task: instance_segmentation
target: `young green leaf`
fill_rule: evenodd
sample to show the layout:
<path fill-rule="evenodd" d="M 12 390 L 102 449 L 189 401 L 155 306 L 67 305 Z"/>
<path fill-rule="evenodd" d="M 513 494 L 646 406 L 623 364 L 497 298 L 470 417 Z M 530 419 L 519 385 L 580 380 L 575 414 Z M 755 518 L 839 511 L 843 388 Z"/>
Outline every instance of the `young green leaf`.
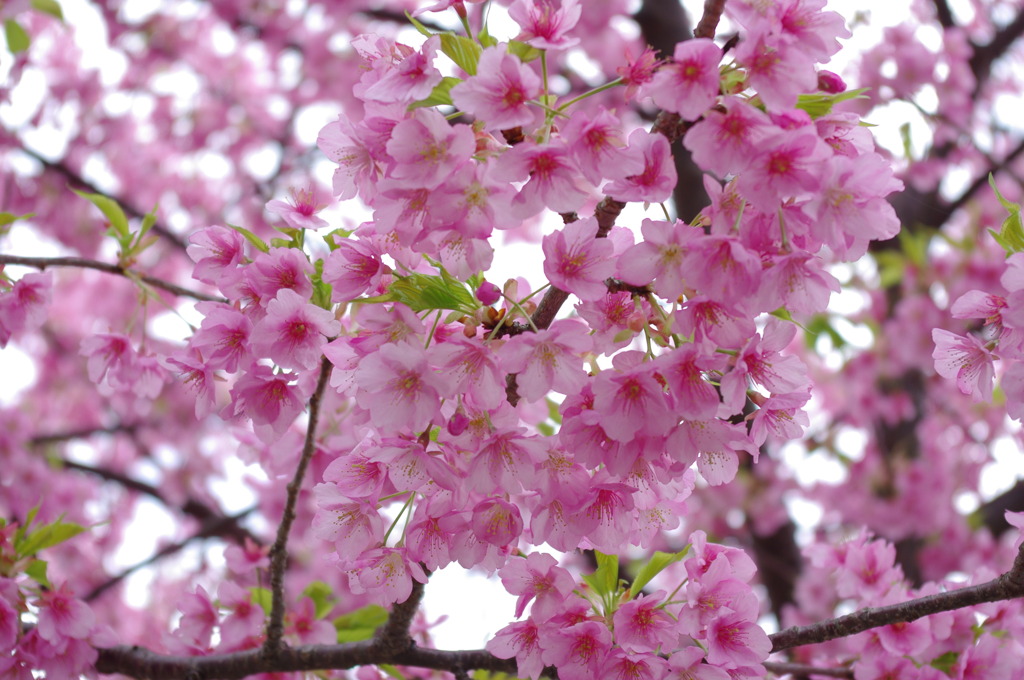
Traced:
<path fill-rule="evenodd" d="M 131 236 L 127 219 L 122 209 L 118 203 L 112 199 L 101 194 L 85 192 L 73 189 L 71 190 L 79 196 L 93 203 L 105 216 L 119 241 L 123 243 L 127 243 Z"/>
<path fill-rule="evenodd" d="M 438 106 L 443 105 L 452 106 L 453 102 L 450 95 L 450 89 L 463 81 L 458 78 L 445 76 L 439 84 L 435 86 L 429 96 L 425 99 L 414 102 L 408 106 L 408 110 L 419 108 Z"/>
<path fill-rule="evenodd" d="M 377 605 L 369 605 L 360 609 L 338 617 L 333 620 L 333 624 L 338 632 L 338 643 L 359 641 L 371 638 L 378 627 L 384 624 L 388 617 L 387 610 Z"/>
<path fill-rule="evenodd" d="M 62 21 L 64 19 L 61 7 L 56 0 L 31 0 L 31 4 L 32 8 L 43 13 L 48 14 Z"/>
<path fill-rule="evenodd" d="M 668 553 L 656 551 L 647 563 L 639 570 L 631 587 L 632 592 L 634 596 L 642 591 L 642 590 L 649 582 L 669 565 L 684 558 L 689 550 L 689 545 L 683 550 L 676 553 Z"/>
<path fill-rule="evenodd" d="M 442 52 L 450 58 L 464 71 L 470 75 L 476 75 L 476 70 L 482 51 L 481 46 L 469 38 L 448 32 L 440 34 Z"/>
<path fill-rule="evenodd" d="M 63 516 L 53 522 L 36 527 L 24 533 L 20 538 L 15 540 L 15 551 L 19 558 L 30 557 L 42 550 L 57 545 L 86 531 L 86 527 L 77 524 L 62 521 Z"/>
<path fill-rule="evenodd" d="M 31 44 L 31 39 L 27 32 L 12 18 L 7 18 L 4 23 L 5 36 L 9 49 L 12 54 L 16 54 L 27 50 Z"/>
<path fill-rule="evenodd" d="M 249 243 L 262 252 L 266 253 L 269 252 L 270 248 L 265 242 L 249 230 L 239 226 L 228 224 L 227 226 L 241 234 Z"/>
<path fill-rule="evenodd" d="M 302 594 L 313 601 L 315 610 L 315 617 L 319 619 L 323 618 L 334 606 L 335 601 L 334 594 L 330 586 L 322 581 L 314 581 L 304 589 Z"/>

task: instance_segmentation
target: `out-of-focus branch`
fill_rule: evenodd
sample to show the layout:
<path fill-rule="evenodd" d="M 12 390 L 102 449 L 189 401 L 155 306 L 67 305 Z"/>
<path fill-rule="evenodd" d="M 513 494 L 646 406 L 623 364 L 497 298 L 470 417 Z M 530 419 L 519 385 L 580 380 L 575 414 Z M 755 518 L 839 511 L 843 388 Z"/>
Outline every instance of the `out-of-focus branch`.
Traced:
<path fill-rule="evenodd" d="M 130 269 L 118 265 L 77 257 L 28 257 L 0 254 L 0 265 L 19 265 L 32 267 L 43 270 L 49 267 L 71 267 L 91 269 L 128 278 L 182 297 L 188 297 L 202 301 L 227 302 L 226 299 L 190 290 L 177 285 L 149 275 L 137 273 Z"/>
<path fill-rule="evenodd" d="M 230 529 L 238 527 L 238 523 L 246 516 L 255 510 L 254 506 L 236 515 L 217 517 L 212 517 L 204 523 L 200 531 L 182 540 L 166 545 L 148 558 L 125 569 L 91 590 L 83 599 L 88 602 L 93 601 L 135 572 L 142 568 L 149 566 L 168 556 L 175 554 L 196 540 L 224 535 Z"/>
<path fill-rule="evenodd" d="M 321 402 L 333 365 L 325 356 L 322 360 L 317 384 L 309 401 L 309 414 L 306 434 L 301 457 L 293 478 L 287 488 L 287 498 L 275 541 L 270 552 L 270 574 L 272 598 L 271 612 L 267 625 L 266 641 L 263 646 L 263 653 L 272 658 L 276 657 L 283 649 L 284 620 L 284 574 L 287 564 L 287 543 L 290 529 L 295 519 L 295 508 L 306 470 L 315 450 L 315 440 Z"/>
<path fill-rule="evenodd" d="M 990 73 L 992 64 L 1006 53 L 1014 42 L 1024 34 L 1024 11 L 1018 13 L 1015 19 L 998 32 L 989 43 L 983 46 L 974 46 L 974 51 L 969 61 L 970 67 L 980 87 L 983 82 L 987 80 Z"/>
<path fill-rule="evenodd" d="M 243 513 L 235 518 L 226 515 L 193 498 L 187 499 L 185 503 L 179 507 L 167 499 L 158 488 L 118 472 L 101 467 L 88 465 L 67 460 L 60 460 L 59 464 L 66 468 L 86 473 L 118 484 L 126 489 L 147 495 L 157 500 L 170 509 L 176 509 L 200 521 L 205 526 L 215 526 L 218 530 L 216 534 L 207 532 L 208 536 L 216 535 L 242 543 L 247 539 L 261 545 L 261 540 L 239 524 L 238 520 L 249 512 Z"/>
<path fill-rule="evenodd" d="M 1024 550 L 1019 550 L 1011 569 L 997 578 L 985 583 L 956 590 L 929 595 L 902 603 L 874 608 L 867 608 L 836 618 L 801 627 L 792 627 L 769 636 L 773 645 L 773 652 L 850 636 L 874 628 L 900 623 L 910 622 L 932 614 L 959 609 L 985 603 L 1013 599 L 1024 596 Z"/>
<path fill-rule="evenodd" d="M 940 24 L 944 28 L 951 28 L 955 26 L 955 23 L 947 0 L 933 0 L 936 12 L 936 16 Z"/>
<path fill-rule="evenodd" d="M 145 213 L 122 199 L 108 194 L 97 187 L 69 167 L 62 161 L 50 161 L 35 151 L 22 146 L 21 151 L 38 162 L 46 169 L 62 175 L 68 182 L 89 192 L 104 195 L 118 202 L 126 213 L 133 218 L 140 219 L 144 218 Z M 158 222 L 152 227 L 152 231 L 166 240 L 182 252 L 186 250 L 187 245 L 182 237 L 169 230 L 166 226 Z"/>
<path fill-rule="evenodd" d="M 781 662 L 765 662 L 763 665 L 767 671 L 779 675 L 791 675 L 796 680 L 804 680 L 812 676 L 819 676 L 843 678 L 854 678 L 853 670 L 847 667 L 831 668 L 825 668 L 812 666 L 804 664 Z"/>

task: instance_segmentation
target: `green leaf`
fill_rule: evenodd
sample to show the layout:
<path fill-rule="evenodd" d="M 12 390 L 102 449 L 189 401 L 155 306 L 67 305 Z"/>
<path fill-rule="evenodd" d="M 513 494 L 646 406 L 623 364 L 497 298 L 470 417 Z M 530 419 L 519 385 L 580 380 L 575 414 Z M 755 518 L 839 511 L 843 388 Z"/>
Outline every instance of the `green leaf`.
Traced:
<path fill-rule="evenodd" d="M 41 585 L 50 589 L 51 585 L 47 576 L 47 562 L 43 560 L 33 559 L 29 563 L 25 569 L 24 573 Z"/>
<path fill-rule="evenodd" d="M 123 243 L 130 242 L 131 235 L 127 219 L 122 209 L 117 202 L 110 198 L 101 194 L 84 192 L 72 189 L 79 196 L 93 203 L 104 215 L 110 224 L 116 238 Z"/>
<path fill-rule="evenodd" d="M 394 666 L 390 664 L 379 664 L 378 667 L 381 670 L 387 675 L 398 680 L 405 680 L 405 676 Z"/>
<path fill-rule="evenodd" d="M 344 643 L 370 639 L 378 628 L 386 622 L 388 617 L 388 611 L 378 605 L 369 605 L 360 609 L 338 617 L 333 620 L 333 624 L 338 633 L 338 643 Z"/>
<path fill-rule="evenodd" d="M 512 40 L 508 42 L 508 52 L 518 57 L 524 63 L 528 63 L 539 58 L 543 54 L 541 50 L 521 41 Z"/>
<path fill-rule="evenodd" d="M 406 10 L 405 15 L 406 17 L 421 34 L 427 37 L 434 35 L 430 30 L 415 18 Z"/>
<path fill-rule="evenodd" d="M 594 552 L 598 567 L 592 574 L 582 576 L 595 592 L 603 598 L 613 595 L 618 590 L 618 580 L 619 560 L 617 556 L 604 554 L 595 550 Z"/>
<path fill-rule="evenodd" d="M 483 48 L 497 45 L 499 41 L 490 34 L 486 23 L 477 34 L 477 39 Z"/>
<path fill-rule="evenodd" d="M 269 252 L 270 248 L 265 242 L 249 230 L 239 226 L 228 224 L 229 227 L 242 235 L 249 243 L 262 252 L 266 253 Z"/>
<path fill-rule="evenodd" d="M 332 285 L 324 282 L 322 278 L 323 274 L 324 261 L 321 259 L 317 259 L 314 264 L 315 271 L 312 278 L 313 290 L 312 303 L 326 310 L 330 310 L 332 306 L 332 302 L 331 298 L 332 292 Z"/>
<path fill-rule="evenodd" d="M 998 233 L 994 229 L 989 230 L 993 237 L 1006 252 L 1008 256 L 1018 252 L 1024 251 L 1024 226 L 1022 222 L 1020 205 L 1009 201 L 1002 196 L 995 183 L 993 175 L 989 174 L 989 183 L 998 200 L 1009 213 L 1008 217 L 1004 221 Z"/>
<path fill-rule="evenodd" d="M 950 674 L 959 657 L 959 652 L 950 651 L 932 660 L 929 665 L 945 673 Z"/>
<path fill-rule="evenodd" d="M 548 416 L 555 424 L 562 424 L 562 415 L 560 412 L 560 404 L 549 398 L 546 398 L 548 412 Z"/>
<path fill-rule="evenodd" d="M 314 581 L 304 589 L 302 594 L 313 601 L 315 609 L 315 615 L 316 619 L 321 619 L 334 607 L 334 595 L 331 587 L 322 581 Z"/>
<path fill-rule="evenodd" d="M 57 545 L 86 531 L 86 527 L 77 524 L 62 521 L 63 516 L 53 522 L 35 528 L 25 533 L 20 541 L 16 539 L 15 546 L 16 553 L 19 558 L 30 557 L 42 550 Z"/>
<path fill-rule="evenodd" d="M 441 82 L 435 86 L 429 96 L 425 99 L 414 102 L 408 106 L 408 111 L 417 108 L 430 107 L 444 105 L 452 106 L 453 102 L 450 95 L 450 89 L 463 81 L 458 78 L 445 76 Z"/>
<path fill-rule="evenodd" d="M 867 97 L 864 94 L 868 88 L 855 89 L 836 94 L 826 94 L 820 93 L 799 95 L 798 99 L 797 108 L 804 110 L 813 118 L 817 118 L 829 114 L 836 103 L 852 99 L 863 99 Z"/>
<path fill-rule="evenodd" d="M 631 590 L 634 596 L 642 591 L 643 587 L 647 585 L 652 579 L 669 565 L 675 562 L 682 560 L 688 552 L 690 547 L 689 545 L 681 551 L 676 553 L 668 553 L 657 551 L 638 572 L 632 585 Z"/>
<path fill-rule="evenodd" d="M 272 608 L 272 603 L 273 599 L 272 592 L 266 588 L 253 586 L 248 589 L 252 595 L 252 602 L 258 605 L 264 610 L 265 614 L 269 616 Z"/>
<path fill-rule="evenodd" d="M 32 0 L 31 3 L 32 8 L 43 13 L 48 14 L 62 21 L 64 18 L 60 5 L 54 0 Z"/>
<path fill-rule="evenodd" d="M 0 212 L 0 227 L 4 227 L 16 221 L 28 219 L 35 216 L 35 213 L 28 213 L 21 215 L 16 215 L 6 212 Z"/>
<path fill-rule="evenodd" d="M 9 50 L 13 55 L 27 50 L 31 43 L 31 39 L 27 32 L 14 19 L 8 18 L 4 23 L 5 36 Z"/>
<path fill-rule="evenodd" d="M 464 71 L 470 75 L 476 75 L 476 70 L 483 48 L 477 43 L 467 37 L 448 32 L 440 34 L 442 52 L 448 56 Z"/>
<path fill-rule="evenodd" d="M 374 301 L 387 301 L 400 302 L 408 306 L 415 312 L 444 309 L 470 314 L 480 307 L 479 303 L 463 284 L 446 272 L 442 271 L 441 275 L 432 275 L 416 273 L 407 276 L 395 275 L 386 295 L 377 297 Z"/>

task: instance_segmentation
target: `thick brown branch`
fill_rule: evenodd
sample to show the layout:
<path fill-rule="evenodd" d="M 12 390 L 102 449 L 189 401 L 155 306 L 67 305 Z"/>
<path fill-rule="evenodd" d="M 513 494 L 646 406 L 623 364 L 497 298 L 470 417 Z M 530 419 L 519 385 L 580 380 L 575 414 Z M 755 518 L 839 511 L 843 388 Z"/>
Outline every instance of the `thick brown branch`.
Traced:
<path fill-rule="evenodd" d="M 127 268 L 118 265 L 77 257 L 29 257 L 0 254 L 0 265 L 21 265 L 44 270 L 49 267 L 71 267 L 91 269 L 140 281 L 152 287 L 160 289 L 176 295 L 203 301 L 229 302 L 223 298 L 193 291 L 152 276 L 137 273 Z"/>
<path fill-rule="evenodd" d="M 932 614 L 959 609 L 985 603 L 1012 599 L 1024 596 L 1024 549 L 1018 553 L 1011 570 L 988 582 L 952 591 L 929 595 L 902 603 L 874 608 L 867 608 L 847 615 L 805 626 L 788 628 L 770 636 L 774 652 L 809 644 L 813 644 L 850 636 L 870 629 L 903 622 L 910 622 Z"/>
<path fill-rule="evenodd" d="M 703 14 L 694 32 L 694 37 L 699 38 L 714 39 L 718 24 L 724 11 L 726 0 L 705 0 Z"/>
<path fill-rule="evenodd" d="M 394 605 L 387 621 L 377 632 L 375 639 L 378 645 L 383 649 L 389 649 L 395 652 L 411 648 L 414 644 L 409 632 L 412 621 L 421 603 L 424 592 L 424 584 L 420 583 L 414 579 L 412 583 L 412 590 L 409 597 L 403 602 Z"/>
<path fill-rule="evenodd" d="M 263 651 L 269 658 L 276 658 L 283 649 L 282 641 L 284 629 L 284 574 L 287 564 L 287 543 L 290 529 L 295 519 L 295 508 L 306 470 L 315 450 L 315 440 L 321 402 L 333 365 L 325 356 L 321 361 L 319 376 L 315 389 L 309 401 L 309 414 L 306 434 L 301 457 L 293 478 L 287 488 L 287 498 L 275 541 L 270 552 L 270 571 L 272 598 L 271 612 L 267 625 L 267 633 Z"/>
<path fill-rule="evenodd" d="M 812 666 L 804 664 L 781 662 L 766 662 L 763 665 L 767 671 L 779 675 L 791 675 L 798 680 L 802 680 L 811 676 L 821 676 L 843 678 L 854 678 L 853 670 L 847 667 L 831 668 L 824 668 Z"/>
<path fill-rule="evenodd" d="M 335 645 L 313 645 L 280 649 L 273 658 L 265 657 L 260 649 L 201 657 L 184 657 L 160 655 L 143 648 L 124 646 L 100 649 L 96 668 L 101 673 L 116 673 L 149 680 L 234 680 L 259 673 L 307 671 L 327 669 L 348 669 L 360 665 L 391 664 L 456 672 L 471 669 L 516 673 L 515 659 L 500 659 L 484 650 L 463 650 L 455 651 L 426 649 L 415 646 L 395 653 L 385 649 L 374 640 Z"/>

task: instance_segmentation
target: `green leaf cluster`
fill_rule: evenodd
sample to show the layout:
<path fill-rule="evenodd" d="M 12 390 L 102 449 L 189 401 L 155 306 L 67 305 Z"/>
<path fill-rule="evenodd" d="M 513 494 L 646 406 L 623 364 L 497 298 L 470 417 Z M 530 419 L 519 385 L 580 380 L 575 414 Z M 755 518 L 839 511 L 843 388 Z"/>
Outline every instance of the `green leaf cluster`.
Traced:
<path fill-rule="evenodd" d="M 416 312 L 447 310 L 470 314 L 481 306 L 465 285 L 443 270 L 440 275 L 434 275 L 415 273 L 405 276 L 396 274 L 385 295 L 359 300 L 359 302 L 401 302 Z"/>
<path fill-rule="evenodd" d="M 9 564 L 0 559 L 0 575 L 11 576 L 17 573 L 24 573 L 41 585 L 51 587 L 47 577 L 47 561 L 35 558 L 39 552 L 64 542 L 86 531 L 87 527 L 74 523 L 64 521 L 62 515 L 52 522 L 33 526 L 40 507 L 36 506 L 29 511 L 24 524 L 15 531 L 13 540 L 14 558 Z M 0 528 L 6 527 L 6 522 L 0 518 Z"/>
<path fill-rule="evenodd" d="M 995 183 L 994 178 L 990 173 L 989 183 L 998 200 L 1009 213 L 998 232 L 993 229 L 989 230 L 995 239 L 1006 252 L 1008 256 L 1018 252 L 1024 252 L 1024 225 L 1022 225 L 1021 210 L 1020 204 L 1014 203 L 1003 197 Z"/>

